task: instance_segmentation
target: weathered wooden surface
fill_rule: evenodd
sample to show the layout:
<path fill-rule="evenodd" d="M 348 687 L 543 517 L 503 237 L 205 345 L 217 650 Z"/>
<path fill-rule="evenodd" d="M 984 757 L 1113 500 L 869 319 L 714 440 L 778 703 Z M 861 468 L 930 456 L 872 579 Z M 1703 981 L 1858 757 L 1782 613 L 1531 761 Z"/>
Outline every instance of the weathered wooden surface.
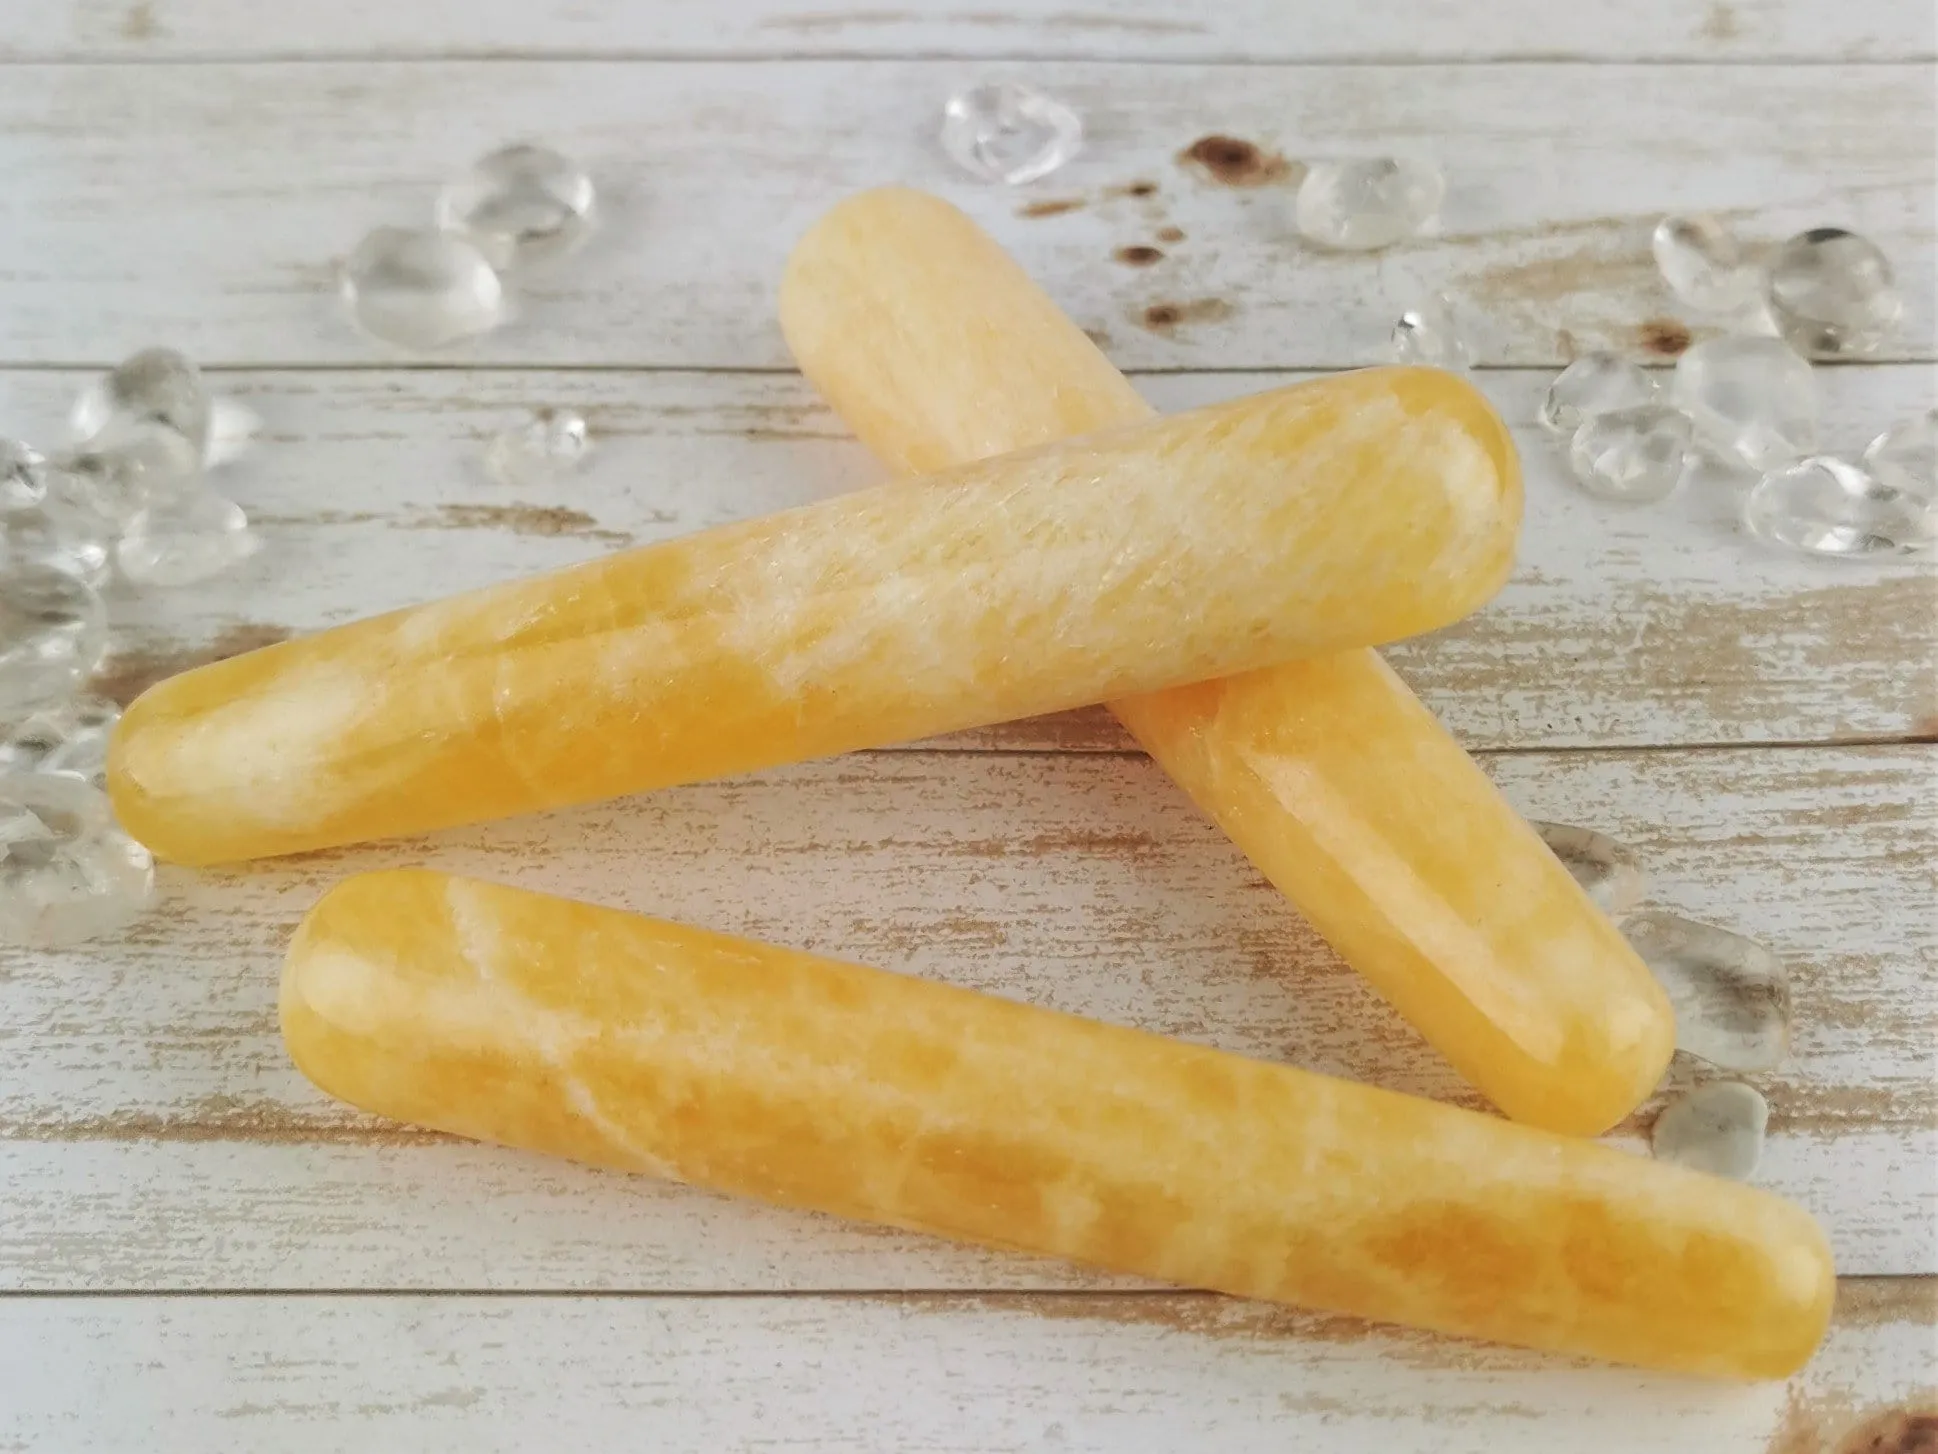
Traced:
<path fill-rule="evenodd" d="M 1823 1218 L 1848 1280 L 1827 1349 L 1790 1385 L 1727 1389 L 1555 1362 L 1184 1293 L 771 1209 L 386 1126 L 324 1101 L 289 1068 L 274 1035 L 274 983 L 286 930 L 331 880 L 361 867 L 422 861 L 778 940 L 1470 1104 L 1467 1093 L 1096 710 L 431 840 L 204 875 L 165 872 L 165 907 L 124 943 L 54 955 L 0 952 L 0 1450 L 712 1448 L 1549 1450 L 1905 1454 L 1938 1391 L 1938 1010 L 1933 1010 L 1938 604 L 1928 570 L 1812 565 L 1754 550 L 1731 529 L 1736 484 L 1706 477 L 1662 507 L 1618 512 L 1576 493 L 1531 421 L 1551 368 L 1600 343 L 1666 364 L 1694 324 L 1655 280 L 1646 233 L 1666 209 L 1714 209 L 1755 243 L 1828 222 L 1870 231 L 1896 260 L 1910 307 L 1886 363 L 1824 370 L 1827 445 L 1846 451 L 1933 400 L 1937 13 L 1923 0 L 1301 5 L 823 5 L 814 0 L 397 4 L 389 0 L 4 0 L 0 24 L 0 430 L 52 442 L 79 372 L 156 341 L 188 348 L 266 420 L 259 452 L 224 476 L 269 543 L 231 579 L 114 603 L 119 649 L 101 685 L 125 696 L 161 674 L 333 621 L 847 489 L 877 473 L 788 367 L 771 312 L 779 261 L 814 214 L 850 188 L 896 181 L 940 189 L 985 222 L 1167 410 L 1378 357 L 1398 311 L 1442 286 L 1482 325 L 1483 384 L 1518 429 L 1528 464 L 1529 521 L 1516 580 L 1475 620 L 1391 656 L 1526 812 L 1607 829 L 1647 850 L 1656 903 L 1765 938 L 1796 977 L 1796 1054 L 1764 1077 L 1773 1131 L 1759 1179 Z M 332 299 L 332 264 L 369 225 L 426 220 L 434 186 L 482 149 L 540 134 L 584 158 L 604 187 L 606 226 L 578 259 L 528 281 L 521 321 L 474 348 L 411 362 L 355 335 Z M 1373 258 L 1317 254 L 1290 233 L 1292 187 L 1311 159 L 1391 150 L 1432 155 L 1451 182 L 1438 234 Z M 948 91 L 995 74 L 1037 81 L 1085 110 L 1090 148 L 1066 173 L 1017 193 L 954 177 L 932 136 Z M 483 439 L 538 403 L 583 406 L 601 440 L 590 470 L 545 488 L 507 492 L 478 471 Z M 1248 142 L 1214 170 L 1181 154 L 1213 134 Z M 1610 1139 L 1640 1151 L 1653 1104 Z"/>
<path fill-rule="evenodd" d="M 1929 56 L 1938 48 L 1933 17 L 1917 0 L 1715 0 L 1703 5 L 1647 0 L 1616 6 L 1549 5 L 1543 0 L 1501 0 L 1479 7 L 1378 0 L 1352 6 L 1288 6 L 1268 0 L 1235 0 L 1209 7 L 1181 7 L 1164 0 L 1127 0 L 1086 6 L 1043 0 L 1003 5 L 834 6 L 823 0 L 729 0 L 708 4 L 641 4 L 615 0 L 483 0 L 452 8 L 389 4 L 381 0 L 292 0 L 269 8 L 247 0 L 12 0 L 0 15 L 0 58 L 159 60 L 241 58 L 617 55 L 687 57 L 921 56 L 1083 58 L 1157 61 L 1435 59 L 1903 60 Z"/>
<path fill-rule="evenodd" d="M 882 1452 L 1085 1450 L 1155 1454 L 1297 1448 L 1487 1454 L 1616 1449 L 1634 1454 L 1913 1454 L 1934 1429 L 1930 1280 L 1844 1283 L 1827 1347 L 1790 1383 L 1740 1387 L 1576 1365 L 1198 1295 L 869 1295 L 841 1297 L 429 1298 L 22 1299 L 0 1304 L 0 1384 L 15 1402 L 4 1447 L 23 1450 L 258 1449 L 304 1454 L 355 1447 L 472 1454 L 545 1448 L 647 1448 L 667 1454 L 757 1448 Z"/>
<path fill-rule="evenodd" d="M 1866 231 L 1897 258 L 1908 311 L 1890 357 L 1934 357 L 1934 91 L 1928 64 L 1719 66 L 1433 65 L 1318 67 L 1040 63 L 1015 69 L 1067 97 L 1089 117 L 1094 144 L 1063 173 L 1022 193 L 962 180 L 933 135 L 942 100 L 965 76 L 956 61 L 819 61 L 791 63 L 565 62 L 10 66 L 0 111 L 0 362 L 107 362 L 160 336 L 211 363 L 371 363 L 387 356 L 341 320 L 332 295 L 333 264 L 371 225 L 428 221 L 434 188 L 479 153 L 514 136 L 543 135 L 582 159 L 603 182 L 608 227 L 586 250 L 528 284 L 522 321 L 440 362 L 776 368 L 787 364 L 771 305 L 785 252 L 818 212 L 852 189 L 896 181 L 936 189 L 970 209 L 1126 367 L 1327 368 L 1382 358 L 1393 318 L 1427 289 L 1444 286 L 1487 319 L 1479 355 L 1489 364 L 1554 364 L 1570 346 L 1671 344 L 1674 311 L 1649 259 L 1648 231 L 1665 210 L 1711 209 L 1757 242 L 1829 222 Z M 1374 257 L 1318 252 L 1292 235 L 1289 204 L 1301 164 L 1330 154 L 1428 153 L 1451 179 L 1438 233 Z M 1213 171 L 1180 157 L 1198 139 L 1221 133 L 1257 145 Z M 1167 254 L 1147 267 L 1113 260 L 1131 244 Z"/>
<path fill-rule="evenodd" d="M 117 601 L 121 649 L 104 683 L 120 696 L 193 662 L 363 614 L 820 497 L 881 476 L 795 375 L 398 371 L 368 373 L 225 373 L 218 382 L 265 419 L 260 450 L 223 479 L 263 528 L 269 547 L 243 570 L 199 588 Z M 1462 742 L 1477 749 L 1870 740 L 1932 735 L 1938 722 L 1938 596 L 1928 567 L 1808 562 L 1756 547 L 1733 524 L 1739 481 L 1703 476 L 1665 506 L 1623 511 L 1588 500 L 1567 478 L 1559 446 L 1533 424 L 1547 373 L 1506 371 L 1479 377 L 1517 431 L 1526 470 L 1528 513 L 1516 579 L 1494 603 L 1462 625 L 1388 654 Z M 485 438 L 542 404 L 583 407 L 599 440 L 586 472 L 516 492 L 488 481 L 479 467 Z M 1852 449 L 1934 396 L 1934 370 L 1915 366 L 1825 370 L 1826 440 Z M 961 735 L 947 747 L 1123 748 L 1129 741 L 1105 712 L 1092 710 Z M 0 417 L 31 438 L 54 438 L 77 380 L 67 373 L 0 372 Z M 1152 375 L 1139 381 L 1161 408 L 1183 408 L 1284 383 L 1287 375 Z"/>

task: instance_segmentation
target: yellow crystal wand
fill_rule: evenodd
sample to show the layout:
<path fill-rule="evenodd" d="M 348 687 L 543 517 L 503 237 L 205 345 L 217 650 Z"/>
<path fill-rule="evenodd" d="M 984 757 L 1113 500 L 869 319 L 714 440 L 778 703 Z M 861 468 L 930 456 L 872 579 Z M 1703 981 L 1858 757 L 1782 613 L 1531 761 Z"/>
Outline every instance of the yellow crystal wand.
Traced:
<path fill-rule="evenodd" d="M 110 748 L 109 785 L 122 825 L 163 858 L 196 864 L 292 852 L 582 802 L 974 726 L 1434 628 L 1479 605 L 1507 574 L 1519 511 L 1518 475 L 1508 435 L 1482 398 L 1427 371 L 1394 369 L 1303 385 L 742 522 L 324 632 L 190 672 L 155 686 L 128 709 Z M 1369 494 L 1404 526 L 1369 529 Z"/>
<path fill-rule="evenodd" d="M 1645 966 L 1481 771 L 1374 652 L 1359 649 L 1111 703 L 1133 735 L 1344 957 L 1470 1081 L 1512 1117 L 1553 1129 L 1593 1135 L 1613 1125 L 1654 1089 L 1673 1051 L 1673 1013 Z M 780 292 L 782 328 L 802 369 L 867 445 L 898 470 L 915 473 L 1149 417 L 1151 409 L 1089 340 L 997 245 L 948 203 L 907 189 L 880 189 L 838 204 L 795 248 Z M 1369 538 L 1404 539 L 1415 526 L 1381 488 L 1386 470 L 1408 466 L 1399 451 L 1366 453 L 1348 487 Z M 1469 387 L 1447 374 L 1419 386 L 1457 398 Z"/>
<path fill-rule="evenodd" d="M 1057 1256 L 1147 1277 L 1550 1350 L 1728 1377 L 1783 1377 L 1804 1363 L 1825 1330 L 1836 1282 L 1822 1233 L 1803 1210 L 1751 1188 L 1493 1117 L 934 983 L 602 908 L 423 871 L 355 877 L 330 892 L 303 920 L 290 949 L 281 992 L 282 1033 L 297 1065 L 323 1089 L 368 1110 L 446 1131 L 857 1219 Z"/>

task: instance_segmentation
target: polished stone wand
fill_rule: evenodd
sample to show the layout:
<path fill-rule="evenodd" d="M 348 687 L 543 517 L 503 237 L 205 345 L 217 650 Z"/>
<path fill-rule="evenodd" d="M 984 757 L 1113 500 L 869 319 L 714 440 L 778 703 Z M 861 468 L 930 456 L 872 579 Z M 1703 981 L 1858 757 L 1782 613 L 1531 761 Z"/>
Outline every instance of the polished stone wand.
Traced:
<path fill-rule="evenodd" d="M 361 875 L 334 888 L 302 921 L 290 949 L 279 1002 L 284 1039 L 298 1067 L 324 1090 L 368 1111 L 464 1136 L 678 1180 L 786 1206 L 1058 1257 L 1170 1282 L 1565 1353 L 1733 1378 L 1784 1378 L 1807 1359 L 1825 1330 L 1836 1282 L 1823 1234 L 1805 1211 L 1756 1189 L 1494 1117 L 932 982 L 525 891 L 420 870 Z"/>
<path fill-rule="evenodd" d="M 1521 497 L 1506 429 L 1479 394 L 1430 371 L 1395 369 L 1319 381 L 823 501 L 339 628 L 195 670 L 152 687 L 129 708 L 109 749 L 109 787 L 122 825 L 161 857 L 191 864 L 242 859 L 409 833 L 609 797 L 967 728 L 1437 627 L 1491 596 L 1509 570 Z"/>
<path fill-rule="evenodd" d="M 1552 1129 L 1594 1135 L 1615 1124 L 1653 1091 L 1673 1051 L 1673 1013 L 1647 968 L 1478 767 L 1376 654 L 1363 648 L 1110 703 L 1132 734 L 1349 962 L 1466 1077 L 1510 1116 Z M 1150 417 L 1153 411 L 1093 344 L 989 237 L 947 202 L 907 189 L 882 189 L 841 202 L 801 240 L 787 266 L 780 297 L 782 328 L 802 369 L 867 445 L 897 470 L 914 473 Z"/>

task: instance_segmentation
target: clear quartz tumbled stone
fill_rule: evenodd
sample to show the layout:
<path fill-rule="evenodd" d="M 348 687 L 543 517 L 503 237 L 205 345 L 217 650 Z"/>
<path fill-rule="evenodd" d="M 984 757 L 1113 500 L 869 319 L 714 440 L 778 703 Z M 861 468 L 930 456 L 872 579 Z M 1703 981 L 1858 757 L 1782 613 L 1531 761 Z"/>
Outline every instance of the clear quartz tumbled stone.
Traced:
<path fill-rule="evenodd" d="M 262 427 L 262 420 L 252 409 L 236 400 L 217 396 L 211 402 L 210 426 L 203 462 L 205 469 L 214 469 L 234 462 L 250 452 Z"/>
<path fill-rule="evenodd" d="M 97 507 L 92 489 L 84 479 L 52 465 L 46 473 L 46 492 L 39 503 L 29 507 L 0 512 L 0 575 L 30 568 L 50 567 L 77 578 L 92 587 L 100 587 L 108 578 L 111 548 L 120 524 Z"/>
<path fill-rule="evenodd" d="M 122 712 L 116 704 L 101 698 L 83 697 L 41 709 L 20 721 L 0 738 L 0 773 L 59 772 L 89 780 L 99 787 L 105 776 L 108 739 Z"/>
<path fill-rule="evenodd" d="M 1904 307 L 1889 260 L 1871 240 L 1839 228 L 1815 228 L 1795 236 L 1777 248 L 1768 262 L 1767 301 L 1779 331 L 1800 353 L 1816 357 L 1851 357 L 1874 353 L 1892 336 Z"/>
<path fill-rule="evenodd" d="M 127 432 L 140 433 L 150 426 L 159 426 L 181 437 L 199 459 L 209 439 L 212 402 L 199 368 L 177 350 L 156 347 L 139 351 L 87 386 L 76 399 L 69 419 L 74 438 L 85 445 L 95 442 L 109 449 Z"/>
<path fill-rule="evenodd" d="M 1552 433 L 1571 437 L 1585 419 L 1599 414 L 1654 403 L 1658 394 L 1658 383 L 1652 373 L 1612 353 L 1597 351 L 1577 357 L 1555 378 L 1545 396 L 1539 414 L 1539 423 Z"/>
<path fill-rule="evenodd" d="M 486 444 L 483 462 L 486 473 L 497 483 L 514 488 L 526 488 L 547 483 L 580 467 L 591 445 L 584 416 L 568 408 L 539 410 L 526 422 L 499 432 Z"/>
<path fill-rule="evenodd" d="M 379 227 L 365 236 L 342 265 L 341 296 L 357 324 L 377 339 L 410 350 L 431 350 L 488 332 L 505 320 L 507 305 L 501 281 L 488 260 L 470 240 L 451 232 Z"/>
<path fill-rule="evenodd" d="M 1621 931 L 1664 988 L 1676 1015 L 1678 1049 L 1730 1071 L 1746 1072 L 1773 1069 L 1787 1053 L 1791 1026 L 1791 1000 L 1787 974 L 1782 960 L 1765 946 L 1720 928 L 1659 911 L 1644 911 L 1625 920 Z"/>
<path fill-rule="evenodd" d="M 1586 828 L 1534 820 L 1530 824 L 1600 910 L 1611 916 L 1623 914 L 1635 906 L 1642 896 L 1646 881 L 1639 852 L 1605 835 Z"/>
<path fill-rule="evenodd" d="M 1745 529 L 1761 540 L 1814 555 L 1849 559 L 1913 553 L 1929 549 L 1938 539 L 1938 498 L 1888 484 L 1864 467 L 1830 456 L 1814 456 L 1766 474 L 1744 498 L 1741 515 Z"/>
<path fill-rule="evenodd" d="M 1816 446 L 1821 408 L 1817 384 L 1810 365 L 1779 338 L 1730 336 L 1696 343 L 1681 355 L 1674 371 L 1671 394 L 1674 403 L 1690 415 L 1699 439 L 1722 457 L 1761 470 L 1777 468 L 1811 452 Z"/>
<path fill-rule="evenodd" d="M 36 507 L 44 500 L 47 490 L 47 466 L 44 457 L 24 442 L 0 436 L 0 515 L 13 511 Z"/>
<path fill-rule="evenodd" d="M 1444 293 L 1435 293 L 1418 305 L 1404 312 L 1394 327 L 1391 337 L 1391 353 L 1396 363 L 1462 371 L 1469 369 L 1474 361 L 1470 344 L 1464 336 L 1451 298 Z"/>
<path fill-rule="evenodd" d="M 106 611 L 98 592 L 76 577 L 48 566 L 25 566 L 0 574 L 0 720 L 16 720 L 75 694 L 101 661 L 107 645 Z"/>
<path fill-rule="evenodd" d="M 957 165 L 978 178 L 1019 186 L 1045 177 L 1071 161 L 1082 150 L 1083 121 L 1073 108 L 1032 87 L 1012 81 L 979 85 L 954 94 L 945 102 L 940 136 L 944 151 Z"/>
<path fill-rule="evenodd" d="M 1652 1153 L 1656 1159 L 1735 1180 L 1749 1180 L 1759 1162 L 1767 1130 L 1769 1111 L 1765 1098 L 1751 1086 L 1732 1082 L 1715 1082 L 1695 1088 L 1672 1099 L 1658 1115 L 1651 1132 Z"/>
<path fill-rule="evenodd" d="M 1938 409 L 1933 409 L 1885 431 L 1874 439 L 1864 451 L 1863 462 L 1879 483 L 1906 494 L 1929 501 L 1938 501 Z"/>
<path fill-rule="evenodd" d="M 146 910 L 153 898 L 154 870 L 151 854 L 115 827 L 106 796 L 98 788 L 76 776 L 60 773 L 0 774 L 0 943 L 41 947 L 65 946 L 118 931 Z"/>
<path fill-rule="evenodd" d="M 1294 210 L 1301 235 L 1321 247 L 1343 250 L 1371 250 L 1389 246 L 1419 233 L 1436 215 L 1446 192 L 1443 175 L 1430 164 L 1415 159 L 1385 157 L 1369 159 L 1324 161 L 1311 165 L 1300 185 Z"/>
<path fill-rule="evenodd" d="M 151 502 L 194 487 L 200 482 L 203 452 L 171 426 L 153 421 L 128 421 L 102 433 L 57 461 L 58 468 L 67 476 L 63 492 L 71 503 L 101 516 L 120 529 Z"/>
<path fill-rule="evenodd" d="M 439 228 L 467 237 L 495 269 L 509 269 L 563 255 L 578 246 L 591 231 L 596 190 L 590 176 L 570 158 L 547 146 L 518 142 L 495 151 L 478 160 L 465 175 L 450 182 L 439 193 L 435 211 Z"/>
<path fill-rule="evenodd" d="M 1762 282 L 1759 271 L 1745 262 L 1734 236 L 1715 218 L 1706 214 L 1664 216 L 1653 231 L 1652 250 L 1659 270 L 1674 296 L 1691 307 L 1708 313 L 1732 313 L 1754 304 Z"/>
<path fill-rule="evenodd" d="M 115 562 L 124 578 L 141 586 L 181 586 L 208 579 L 254 554 L 260 543 L 240 506 L 204 487 L 156 503 L 138 513 L 116 546 Z"/>
<path fill-rule="evenodd" d="M 1648 404 L 1591 415 L 1580 424 L 1569 447 L 1569 464 L 1576 480 L 1586 492 L 1604 500 L 1628 503 L 1654 502 L 1666 498 L 1679 485 L 1693 437 L 1689 418 L 1679 410 L 1660 404 Z"/>

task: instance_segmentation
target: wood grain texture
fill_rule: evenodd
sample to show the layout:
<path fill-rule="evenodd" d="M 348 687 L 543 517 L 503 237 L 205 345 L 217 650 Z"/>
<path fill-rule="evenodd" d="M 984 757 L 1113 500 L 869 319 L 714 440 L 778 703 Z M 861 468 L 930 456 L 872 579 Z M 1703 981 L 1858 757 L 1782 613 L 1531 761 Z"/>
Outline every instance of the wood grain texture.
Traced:
<path fill-rule="evenodd" d="M 1427 289 L 1444 286 L 1488 321 L 1479 356 L 1489 364 L 1554 364 L 1573 344 L 1673 349 L 1682 335 L 1647 250 L 1648 231 L 1664 210 L 1711 209 L 1758 243 L 1831 222 L 1870 233 L 1896 260 L 1908 307 L 1892 357 L 1933 357 L 1934 97 L 1927 65 L 1419 65 L 1316 68 L 1039 62 L 1014 69 L 1066 97 L 1090 118 L 1089 150 L 1061 174 L 1021 193 L 954 176 L 933 135 L 942 99 L 966 78 L 962 62 L 535 62 L 10 67 L 0 109 L 0 360 L 24 363 L 106 362 L 159 336 L 210 363 L 373 363 L 387 356 L 346 324 L 333 302 L 333 265 L 371 225 L 428 220 L 434 187 L 481 152 L 514 136 L 541 134 L 581 159 L 603 183 L 608 226 L 588 248 L 525 286 L 523 320 L 439 362 L 776 368 L 788 362 L 773 320 L 773 291 L 788 246 L 829 203 L 857 188 L 896 181 L 934 189 L 968 209 L 1127 368 L 1325 367 L 1379 358 L 1394 316 Z M 1438 234 L 1372 257 L 1316 251 L 1293 238 L 1288 209 L 1301 165 L 1330 154 L 1430 153 L 1451 180 Z M 1251 165 L 1202 166 L 1182 154 L 1209 133 L 1256 144 Z M 1116 260 L 1124 246 L 1154 246 L 1166 256 L 1141 267 Z"/>
<path fill-rule="evenodd" d="M 413 371 L 225 373 L 218 382 L 265 419 L 258 453 L 216 478 L 252 512 L 269 546 L 239 571 L 193 589 L 115 599 L 119 647 L 101 686 L 124 699 L 156 679 L 200 662 L 362 615 L 814 499 L 882 477 L 797 376 Z M 1589 500 L 1568 479 L 1558 446 L 1533 423 L 1547 374 L 1497 371 L 1478 378 L 1515 429 L 1526 472 L 1527 516 L 1515 579 L 1490 606 L 1453 629 L 1390 649 L 1388 657 L 1464 744 L 1476 749 L 1827 741 L 1928 736 L 1938 729 L 1938 596 L 1929 567 L 1815 563 L 1755 547 L 1733 525 L 1739 481 L 1703 474 L 1666 505 L 1627 510 Z M 598 442 L 586 472 L 517 492 L 487 480 L 479 463 L 485 439 L 538 404 L 583 408 Z M 1825 442 L 1849 451 L 1933 397 L 1934 370 L 1919 365 L 1819 371 L 1827 401 Z M 959 748 L 1126 750 L 1130 740 L 1104 711 L 1090 710 L 965 734 L 942 745 Z M 53 441 L 78 380 L 69 373 L 0 372 L 0 429 Z M 1186 408 L 1274 386 L 1292 375 L 1146 375 L 1139 385 L 1164 410 Z"/>
<path fill-rule="evenodd" d="M 584 54 L 698 57 L 835 56 L 1053 57 L 1149 61 L 1427 59 L 1911 60 L 1938 50 L 1931 14 L 1913 0 L 1876 0 L 1840 5 L 1824 0 L 1739 0 L 1695 6 L 1668 0 L 1613 6 L 1553 6 L 1529 0 L 1466 8 L 1386 0 L 1350 7 L 1289 8 L 1266 0 L 1243 0 L 1194 10 L 1161 0 L 1073 6 L 1065 0 L 1020 0 L 998 7 L 917 0 L 848 8 L 821 0 L 733 0 L 712 4 L 628 4 L 621 0 L 471 3 L 458 10 L 391 5 L 375 0 L 294 0 L 269 11 L 246 0 L 12 0 L 0 17 L 0 58 L 162 60 L 193 58 L 538 56 Z"/>
<path fill-rule="evenodd" d="M 1735 1386 L 1601 1369 L 1197 1295 L 935 1296 L 556 1299 L 349 1297 L 10 1301 L 0 1302 L 0 1448 L 99 1451 L 137 1448 L 314 1451 L 367 1447 L 474 1453 L 577 1446 L 687 1451 L 776 1447 L 904 1453 L 975 1450 L 1222 1451 L 1309 1447 L 1470 1454 L 1621 1448 L 1627 1454 L 1893 1454 L 1923 1445 L 1869 1440 L 1932 1409 L 1932 1284 L 1845 1282 L 1833 1331 L 1818 1359 L 1788 1384 Z"/>
<path fill-rule="evenodd" d="M 445 1142 L 371 1121 L 321 1098 L 288 1065 L 274 1026 L 275 979 L 288 930 L 327 885 L 355 870 L 414 862 L 603 902 L 966 985 L 1469 1105 L 1475 1100 L 1141 756 L 877 753 L 425 840 L 199 874 L 167 872 L 164 908 L 112 954 L 0 954 L 8 1012 L 0 1040 L 0 1285 L 21 1290 L 416 1286 L 667 1288 L 1005 1286 L 1067 1283 L 1070 1273 L 829 1224 Z M 1652 903 L 1737 928 L 1778 947 L 1792 967 L 1799 1023 L 1792 1059 L 1756 1082 L 1774 1107 L 1764 1184 L 1802 1201 L 1828 1225 L 1843 1272 L 1925 1273 L 1938 1268 L 1938 1116 L 1930 978 L 1938 932 L 1929 915 L 1935 749 L 1919 747 L 1506 755 L 1488 761 L 1510 798 L 1532 816 L 1595 825 L 1643 848 L 1654 870 Z M 1669 1084 L 1690 1085 L 1707 1073 L 1679 1059 Z M 1653 1105 L 1616 1137 L 1636 1147 Z"/>

